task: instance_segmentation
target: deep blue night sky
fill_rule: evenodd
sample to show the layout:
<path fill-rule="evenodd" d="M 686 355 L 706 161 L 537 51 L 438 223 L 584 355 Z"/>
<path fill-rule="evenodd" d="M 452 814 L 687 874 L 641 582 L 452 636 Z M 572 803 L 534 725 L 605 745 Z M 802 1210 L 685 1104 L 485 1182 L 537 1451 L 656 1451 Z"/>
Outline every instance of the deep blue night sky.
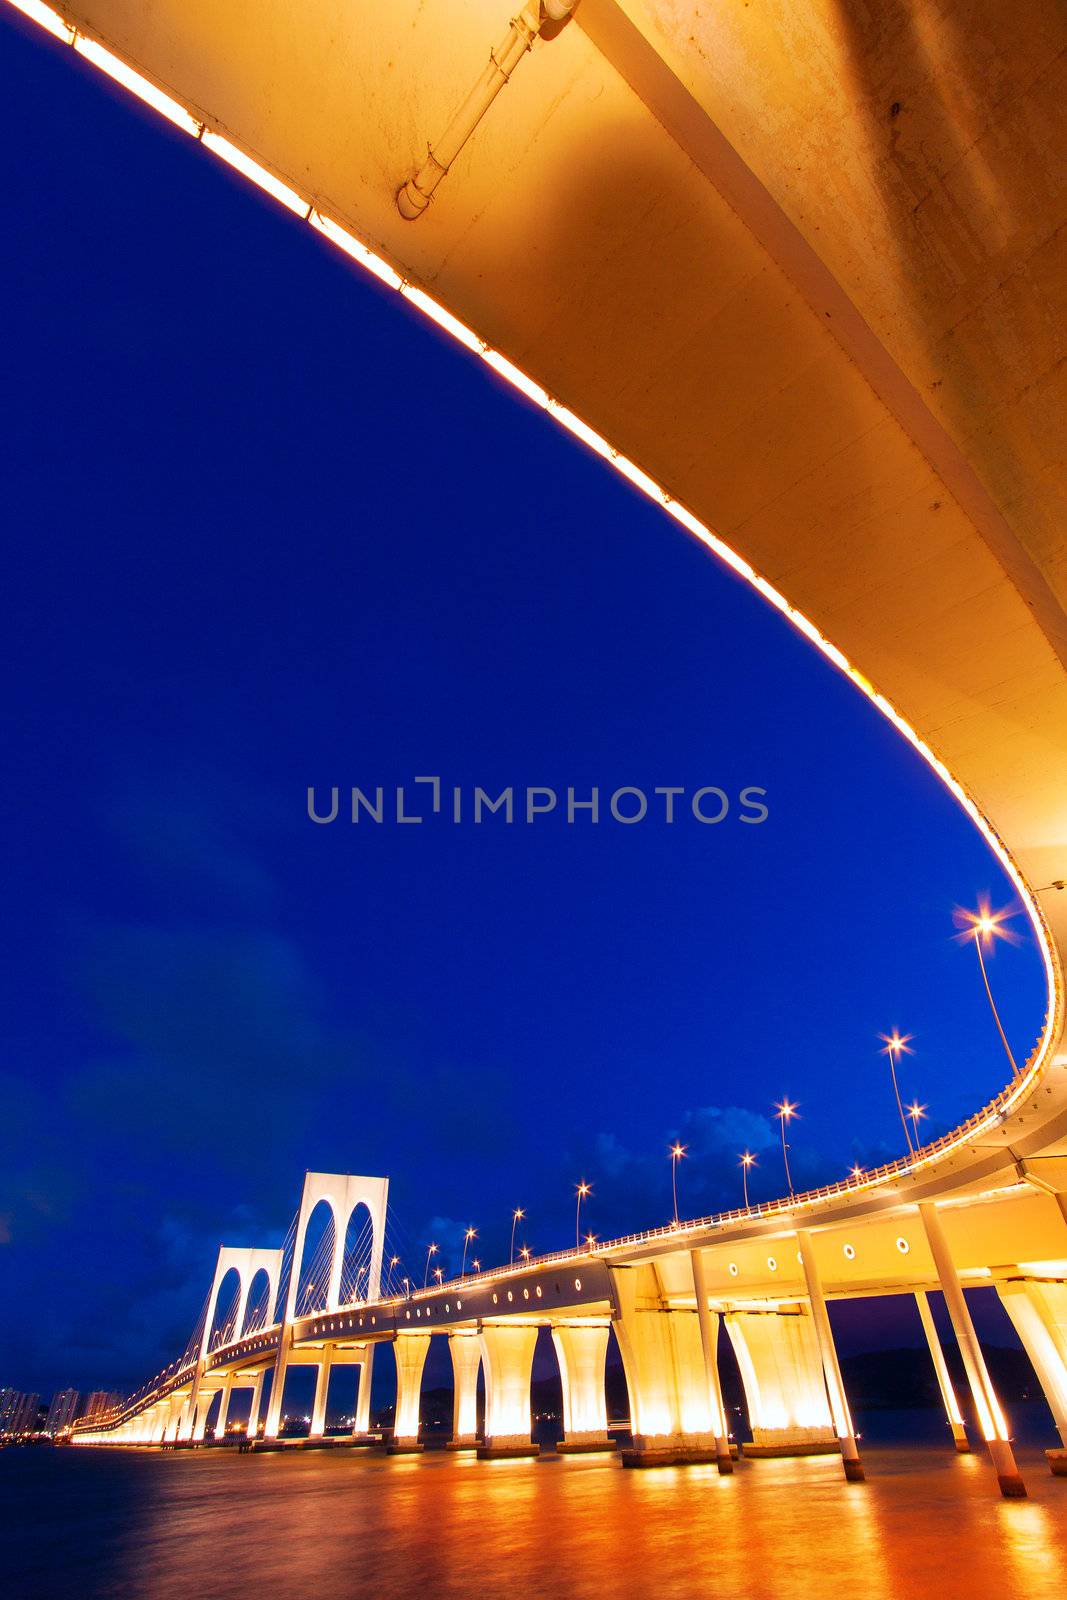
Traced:
<path fill-rule="evenodd" d="M 5 716 L 2 1130 L 0 1385 L 130 1386 L 182 1347 L 206 1290 L 218 1241 L 277 1243 L 295 1208 L 305 1167 L 390 1173 L 396 1232 L 413 1259 L 473 1221 L 486 1262 L 506 1256 L 510 1207 L 525 1204 L 534 1249 L 559 1248 L 573 1233 L 573 1181 L 594 1182 L 587 1220 L 603 1237 L 670 1216 L 669 1136 L 690 1146 L 679 1180 L 686 1213 L 740 1202 L 737 1150 L 760 1148 L 754 1196 L 782 1188 L 769 1111 L 784 1091 L 802 1104 L 792 1150 L 798 1183 L 818 1182 L 901 1149 L 878 1032 L 897 1025 L 917 1036 L 904 1081 L 944 1129 L 999 1088 L 1006 1073 L 970 952 L 952 941 L 952 907 L 1010 898 L 986 847 L 888 725 L 767 607 L 610 471 L 302 225 L 8 11 L 0 17 L 5 233 Z M 315 826 L 306 818 L 306 786 L 394 786 L 426 772 L 471 787 L 764 786 L 771 815 L 763 826 L 579 822 Z M 1012 1041 L 1026 1054 L 1044 1012 L 1037 958 L 1030 944 L 998 950 L 992 973 Z"/>

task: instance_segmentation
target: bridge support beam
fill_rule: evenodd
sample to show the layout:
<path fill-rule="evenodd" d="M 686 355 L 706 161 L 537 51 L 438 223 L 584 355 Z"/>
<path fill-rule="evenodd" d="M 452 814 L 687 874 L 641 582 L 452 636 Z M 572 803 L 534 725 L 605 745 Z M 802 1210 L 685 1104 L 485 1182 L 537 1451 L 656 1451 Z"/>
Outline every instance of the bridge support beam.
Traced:
<path fill-rule="evenodd" d="M 430 1335 L 424 1333 L 398 1334 L 393 1346 L 397 1373 L 397 1391 L 392 1448 L 396 1452 L 408 1452 L 420 1450 L 419 1439 L 421 1384 L 424 1365 L 430 1342 Z"/>
<path fill-rule="evenodd" d="M 805 1307 L 796 1306 L 777 1310 L 727 1312 L 724 1319 L 738 1362 L 745 1392 L 753 1442 L 745 1446 L 745 1456 L 785 1456 L 834 1453 L 840 1448 L 827 1399 L 819 1342 L 811 1315 Z"/>
<path fill-rule="evenodd" d="M 371 1385 L 373 1366 L 374 1344 L 365 1347 L 365 1352 L 359 1366 L 359 1375 L 353 1431 L 354 1436 L 366 1436 L 370 1433 L 371 1414 Z"/>
<path fill-rule="evenodd" d="M 956 1452 L 969 1453 L 971 1448 L 948 1370 L 940 1340 L 929 1305 L 928 1297 L 925 1291 L 917 1291 L 915 1298 L 948 1420 L 952 1431 Z"/>
<path fill-rule="evenodd" d="M 807 1230 L 797 1230 L 797 1239 L 822 1365 L 825 1384 L 835 1427 L 840 1444 L 845 1476 L 849 1481 L 864 1481 L 865 1475 L 859 1452 L 835 1347 L 812 1238 Z"/>
<path fill-rule="evenodd" d="M 710 1312 L 703 1255 L 699 1249 L 693 1249 L 690 1255 L 702 1352 L 707 1379 L 709 1404 L 711 1408 L 717 1465 L 720 1475 L 729 1475 L 733 1470 L 728 1423 L 722 1394 L 718 1363 L 719 1314 Z"/>
<path fill-rule="evenodd" d="M 532 1441 L 532 1418 L 530 1392 L 533 1356 L 537 1338 L 538 1326 L 516 1320 L 505 1323 L 483 1323 L 479 1331 L 484 1370 L 486 1399 L 485 1440 L 478 1450 L 479 1459 L 509 1456 L 538 1455 L 540 1447 Z"/>
<path fill-rule="evenodd" d="M 205 1437 L 208 1414 L 218 1389 L 213 1388 L 208 1390 L 201 1387 L 191 1405 L 192 1426 L 191 1431 L 191 1440 L 195 1443 L 201 1443 Z"/>
<path fill-rule="evenodd" d="M 1015 1460 L 1007 1424 L 992 1383 L 966 1302 L 961 1283 L 950 1253 L 936 1206 L 932 1201 L 919 1202 L 918 1208 L 967 1374 L 980 1424 L 998 1479 L 1002 1494 L 1009 1498 L 1026 1497 L 1026 1489 Z"/>
<path fill-rule="evenodd" d="M 481 1359 L 481 1342 L 476 1330 L 449 1333 L 448 1340 L 454 1380 L 453 1431 L 450 1449 L 473 1448 L 477 1443 L 477 1382 Z"/>
<path fill-rule="evenodd" d="M 228 1409 L 231 1395 L 234 1384 L 232 1378 L 226 1378 L 222 1385 L 219 1409 L 215 1424 L 213 1437 L 217 1440 L 225 1439 Z"/>
<path fill-rule="evenodd" d="M 607 1430 L 605 1374 L 609 1329 L 608 1322 L 578 1321 L 553 1325 L 551 1332 L 561 1376 L 563 1404 L 564 1436 L 558 1447 L 561 1453 L 576 1453 L 614 1448 Z"/>
<path fill-rule="evenodd" d="M 640 1467 L 717 1461 L 714 1420 L 697 1313 L 687 1308 L 672 1308 L 667 1304 L 654 1263 L 632 1268 L 611 1268 L 615 1312 L 614 1323 L 626 1376 L 630 1405 L 632 1445 L 621 1452 L 624 1466 Z"/>
<path fill-rule="evenodd" d="M 309 1433 L 310 1438 L 323 1437 L 325 1432 L 326 1409 L 332 1361 L 331 1349 L 328 1345 L 323 1348 L 321 1361 L 317 1365 L 316 1384 Z"/>
<path fill-rule="evenodd" d="M 997 1284 L 998 1295 L 1014 1326 L 1037 1374 L 1061 1439 L 1061 1449 L 1045 1451 L 1050 1467 L 1054 1475 L 1067 1476 L 1067 1284 L 1060 1282 L 1043 1282 L 1027 1279 L 1011 1279 Z"/>
<path fill-rule="evenodd" d="M 246 1432 L 246 1437 L 251 1440 L 256 1438 L 258 1432 L 259 1418 L 265 1374 L 264 1369 L 256 1373 L 252 1388 L 252 1395 Z"/>

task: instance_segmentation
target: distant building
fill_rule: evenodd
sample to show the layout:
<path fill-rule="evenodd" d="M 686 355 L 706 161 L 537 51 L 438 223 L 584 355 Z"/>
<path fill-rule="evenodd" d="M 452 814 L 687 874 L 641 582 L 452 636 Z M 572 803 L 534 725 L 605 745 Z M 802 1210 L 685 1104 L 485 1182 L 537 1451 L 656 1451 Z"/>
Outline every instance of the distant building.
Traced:
<path fill-rule="evenodd" d="M 44 1430 L 53 1437 L 68 1430 L 77 1416 L 80 1397 L 78 1392 L 72 1389 L 57 1392 L 53 1397 L 48 1412 Z"/>
<path fill-rule="evenodd" d="M 102 1416 L 113 1410 L 118 1409 L 122 1403 L 122 1398 L 118 1393 L 111 1391 L 93 1391 L 88 1395 L 83 1416 L 87 1420 L 92 1420 Z"/>
<path fill-rule="evenodd" d="M 11 1389 L 2 1389 L 0 1393 L 0 1436 L 11 1438 L 18 1437 L 37 1432 L 39 1423 L 38 1415 L 40 1399 L 38 1394 L 27 1394 Z"/>

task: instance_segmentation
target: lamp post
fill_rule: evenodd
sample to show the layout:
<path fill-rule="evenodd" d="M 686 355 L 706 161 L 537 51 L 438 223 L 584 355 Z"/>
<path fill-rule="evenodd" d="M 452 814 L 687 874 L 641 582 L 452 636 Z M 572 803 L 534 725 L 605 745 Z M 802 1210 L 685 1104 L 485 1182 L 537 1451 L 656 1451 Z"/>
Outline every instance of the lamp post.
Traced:
<path fill-rule="evenodd" d="M 443 1281 L 443 1268 L 439 1266 L 434 1269 L 433 1275 L 439 1286 Z"/>
<path fill-rule="evenodd" d="M 465 1269 L 467 1252 L 470 1242 L 477 1237 L 477 1231 L 473 1226 L 469 1226 L 465 1233 L 464 1244 L 461 1268 L 461 1280 L 465 1275 Z"/>
<path fill-rule="evenodd" d="M 390 1292 L 395 1292 L 393 1281 L 393 1269 L 400 1264 L 400 1258 L 394 1254 L 390 1259 L 389 1267 L 388 1282 Z"/>
<path fill-rule="evenodd" d="M 757 1164 L 757 1157 L 746 1149 L 739 1158 L 739 1164 L 742 1170 L 743 1184 L 744 1204 L 746 1211 L 750 1209 L 748 1186 L 748 1172 L 750 1168 Z"/>
<path fill-rule="evenodd" d="M 435 1242 L 431 1242 L 428 1247 L 424 1272 L 424 1288 L 428 1282 L 430 1258 L 437 1253 L 438 1247 Z"/>
<path fill-rule="evenodd" d="M 895 1031 L 890 1035 L 880 1035 L 884 1042 L 882 1053 L 888 1056 L 891 1068 L 892 1083 L 898 1110 L 908 1146 L 909 1153 L 914 1154 L 914 1147 L 905 1116 L 905 1112 L 901 1099 L 896 1071 L 896 1061 L 901 1053 L 914 1053 L 909 1047 L 910 1035 L 902 1037 Z"/>
<path fill-rule="evenodd" d="M 519 1255 L 524 1262 L 528 1262 L 531 1258 L 531 1250 L 527 1245 L 523 1245 L 520 1249 Z"/>
<path fill-rule="evenodd" d="M 914 1140 L 915 1150 L 918 1151 L 919 1143 L 918 1124 L 920 1119 L 924 1118 L 926 1113 L 926 1106 L 920 1106 L 917 1101 L 907 1107 L 907 1113 L 912 1122 L 914 1133 Z"/>
<path fill-rule="evenodd" d="M 671 1146 L 669 1152 L 672 1174 L 673 1218 L 674 1227 L 679 1227 L 679 1217 L 677 1191 L 677 1169 L 679 1161 L 687 1155 L 687 1147 L 683 1146 L 680 1141 L 676 1140 Z"/>
<path fill-rule="evenodd" d="M 992 994 L 983 953 L 983 942 L 987 940 L 991 942 L 997 937 L 1009 938 L 1008 931 L 1002 927 L 1005 913 L 994 914 L 980 906 L 978 913 L 965 913 L 970 924 L 979 966 L 986 994 L 1002 1045 L 1007 1056 L 1014 1076 L 1019 1076 L 1019 1070 L 1009 1044 Z"/>
<path fill-rule="evenodd" d="M 784 1096 L 782 1103 L 776 1103 L 776 1119 L 780 1122 L 781 1141 L 785 1173 L 790 1196 L 795 1195 L 788 1160 L 788 1146 L 786 1138 L 786 1125 L 797 1113 L 797 1103 L 792 1103 Z"/>
<path fill-rule="evenodd" d="M 584 1243 L 589 1251 L 593 1250 L 597 1242 L 597 1236 L 592 1233 L 588 1233 L 585 1237 Z"/>
<path fill-rule="evenodd" d="M 513 1265 L 515 1248 L 515 1234 L 517 1222 L 525 1217 L 525 1211 L 520 1207 L 516 1207 L 513 1212 L 510 1246 L 509 1265 Z"/>
<path fill-rule="evenodd" d="M 580 1247 L 580 1217 L 582 1201 L 590 1195 L 593 1187 L 583 1179 L 576 1187 L 577 1202 L 576 1207 L 576 1252 Z"/>

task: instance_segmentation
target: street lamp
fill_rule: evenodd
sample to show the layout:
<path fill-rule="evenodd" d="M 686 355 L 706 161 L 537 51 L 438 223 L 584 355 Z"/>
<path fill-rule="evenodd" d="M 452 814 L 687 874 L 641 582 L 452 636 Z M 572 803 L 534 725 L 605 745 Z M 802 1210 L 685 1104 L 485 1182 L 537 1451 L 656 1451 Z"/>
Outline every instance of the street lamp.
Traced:
<path fill-rule="evenodd" d="M 742 1170 L 743 1182 L 744 1203 L 746 1211 L 750 1208 L 747 1179 L 749 1169 L 757 1164 L 757 1156 L 746 1149 L 740 1156 L 739 1161 Z"/>
<path fill-rule="evenodd" d="M 585 1244 L 588 1250 L 592 1250 L 595 1246 L 597 1241 L 597 1236 L 592 1233 L 588 1233 L 585 1237 Z"/>
<path fill-rule="evenodd" d="M 438 1252 L 438 1246 L 435 1242 L 431 1242 L 428 1247 L 424 1272 L 424 1288 L 427 1285 L 429 1273 L 429 1265 L 431 1257 Z"/>
<path fill-rule="evenodd" d="M 576 1250 L 580 1249 L 580 1217 L 582 1201 L 592 1193 L 592 1186 L 583 1179 L 576 1187 L 577 1202 L 576 1207 Z"/>
<path fill-rule="evenodd" d="M 915 1053 L 909 1048 L 910 1035 L 901 1037 L 895 1029 L 891 1035 L 878 1035 L 884 1042 L 884 1049 L 880 1052 L 888 1056 L 890 1063 L 893 1087 L 899 1114 L 910 1154 L 914 1154 L 914 1148 L 905 1118 L 905 1114 L 900 1094 L 896 1071 L 896 1060 L 903 1053 L 911 1054 Z"/>
<path fill-rule="evenodd" d="M 392 1277 L 393 1269 L 400 1264 L 400 1258 L 394 1254 L 390 1259 L 388 1281 L 390 1292 L 395 1292 Z"/>
<path fill-rule="evenodd" d="M 469 1226 L 465 1233 L 463 1253 L 461 1268 L 461 1280 L 465 1275 L 465 1267 L 467 1252 L 470 1242 L 477 1237 L 477 1231 L 473 1226 Z"/>
<path fill-rule="evenodd" d="M 918 1126 L 919 1120 L 925 1117 L 927 1107 L 919 1105 L 917 1101 L 907 1107 L 907 1114 L 912 1121 L 914 1133 L 915 1149 L 917 1150 L 919 1145 Z"/>
<path fill-rule="evenodd" d="M 792 1103 L 784 1096 L 782 1103 L 776 1103 L 776 1118 L 780 1124 L 781 1140 L 786 1179 L 790 1195 L 795 1195 L 788 1160 L 788 1147 L 786 1137 L 786 1125 L 797 1113 L 797 1103 Z"/>
<path fill-rule="evenodd" d="M 472 1258 L 472 1267 L 476 1273 L 481 1270 L 481 1264 L 480 1260 L 476 1258 Z"/>
<path fill-rule="evenodd" d="M 510 1246 L 509 1265 L 513 1265 L 515 1248 L 515 1233 L 518 1220 L 522 1220 L 525 1216 L 525 1211 L 520 1207 L 516 1207 L 513 1211 L 513 1215 Z"/>
<path fill-rule="evenodd" d="M 679 1219 L 677 1193 L 677 1172 L 678 1162 L 687 1155 L 687 1149 L 677 1139 L 670 1148 L 669 1153 L 672 1171 L 673 1221 L 676 1228 L 679 1224 Z"/>
<path fill-rule="evenodd" d="M 1013 1076 L 1019 1076 L 1019 1069 L 1008 1042 L 991 990 L 983 953 L 983 941 L 991 942 L 998 937 L 1007 939 L 1014 936 L 1002 925 L 1008 912 L 990 913 L 987 907 L 980 906 L 977 913 L 968 912 L 963 915 L 970 924 L 969 936 L 973 936 L 978 961 L 985 990 L 1000 1039 L 1012 1069 Z"/>
<path fill-rule="evenodd" d="M 523 1261 L 528 1262 L 531 1258 L 531 1251 L 528 1245 L 523 1245 L 520 1249 L 520 1256 Z"/>
<path fill-rule="evenodd" d="M 443 1281 L 443 1268 L 439 1266 L 434 1269 L 433 1275 L 439 1286 Z"/>

